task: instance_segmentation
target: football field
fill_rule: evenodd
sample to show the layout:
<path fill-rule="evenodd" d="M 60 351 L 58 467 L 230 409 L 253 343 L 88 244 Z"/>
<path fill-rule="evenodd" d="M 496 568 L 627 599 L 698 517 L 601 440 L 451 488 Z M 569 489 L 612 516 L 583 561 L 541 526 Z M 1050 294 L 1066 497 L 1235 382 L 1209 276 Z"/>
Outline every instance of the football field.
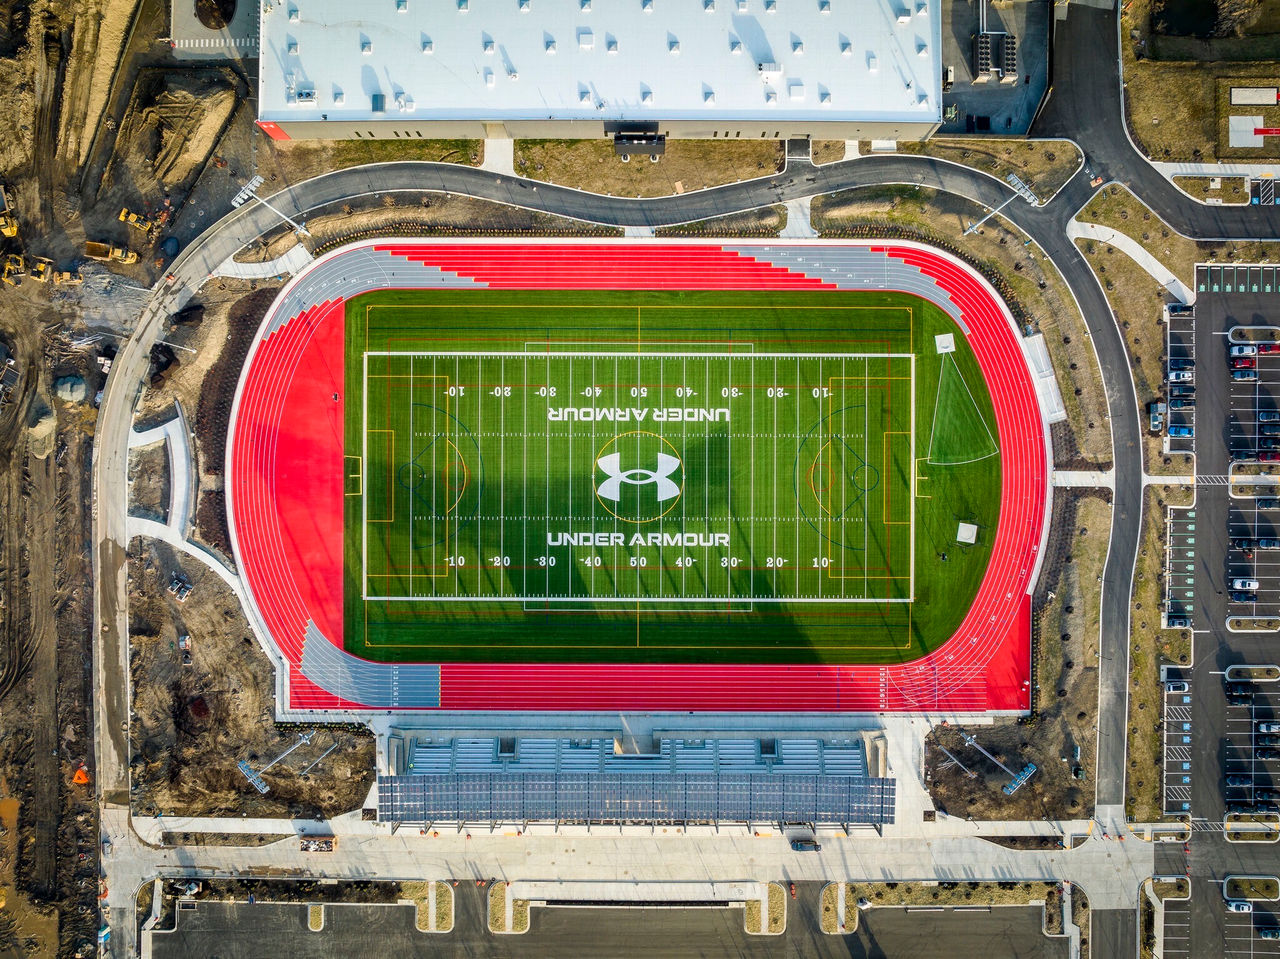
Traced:
<path fill-rule="evenodd" d="M 365 658 L 410 661 L 882 662 L 912 659 L 948 638 L 984 572 L 998 513 L 1001 465 L 990 398 L 972 355 L 952 320 L 931 304 L 903 294 L 815 292 L 514 292 L 449 290 L 366 293 L 347 304 L 346 408 L 345 613 L 347 648 Z M 972 544 L 957 540 L 961 523 L 975 530 Z"/>

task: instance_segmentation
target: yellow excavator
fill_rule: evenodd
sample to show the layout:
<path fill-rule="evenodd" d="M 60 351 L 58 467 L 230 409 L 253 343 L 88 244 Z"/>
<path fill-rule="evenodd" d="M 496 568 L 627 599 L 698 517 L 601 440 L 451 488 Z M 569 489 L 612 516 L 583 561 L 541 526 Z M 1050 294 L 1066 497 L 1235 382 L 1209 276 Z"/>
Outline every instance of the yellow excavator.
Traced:
<path fill-rule="evenodd" d="M 18 222 L 12 211 L 12 204 L 4 187 L 0 185 L 0 235 L 10 238 L 18 236 Z"/>
<path fill-rule="evenodd" d="M 24 262 L 21 256 L 16 254 L 10 254 L 5 257 L 2 273 L 0 277 L 4 284 L 16 287 L 26 272 Z"/>

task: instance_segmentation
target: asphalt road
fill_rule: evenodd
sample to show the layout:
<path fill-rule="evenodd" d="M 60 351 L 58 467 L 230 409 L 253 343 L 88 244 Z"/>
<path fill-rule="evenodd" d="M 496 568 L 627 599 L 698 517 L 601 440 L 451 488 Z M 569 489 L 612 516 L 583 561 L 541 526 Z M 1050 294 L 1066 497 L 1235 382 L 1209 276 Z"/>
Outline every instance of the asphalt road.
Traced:
<path fill-rule="evenodd" d="M 488 933 L 481 890 L 461 884 L 456 890 L 455 930 L 446 935 L 417 932 L 412 908 L 377 906 L 329 906 L 324 931 L 309 932 L 305 905 L 287 904 L 201 903 L 196 910 L 180 912 L 176 931 L 153 937 L 154 959 L 259 959 L 342 959 L 369 954 L 369 942 L 377 941 L 379 955 L 454 957 L 588 959 L 675 959 L 739 957 L 746 959 L 863 959 L 1065 959 L 1069 953 L 1067 939 L 1042 936 L 1040 907 L 1013 907 L 979 911 L 910 912 L 887 908 L 865 912 L 858 932 L 845 937 L 821 934 L 817 918 L 821 883 L 798 885 L 797 900 L 788 902 L 787 929 L 779 936 L 749 936 L 743 932 L 743 910 L 720 908 L 671 910 L 662 909 L 534 908 L 528 934 L 499 936 Z"/>

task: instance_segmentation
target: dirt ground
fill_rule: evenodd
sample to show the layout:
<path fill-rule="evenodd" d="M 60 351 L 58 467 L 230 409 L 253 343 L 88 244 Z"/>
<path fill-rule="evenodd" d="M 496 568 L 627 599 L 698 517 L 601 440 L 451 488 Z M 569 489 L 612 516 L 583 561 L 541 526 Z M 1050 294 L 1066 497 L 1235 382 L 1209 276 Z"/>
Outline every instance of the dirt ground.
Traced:
<path fill-rule="evenodd" d="M 159 443 L 131 450 L 129 456 L 129 514 L 161 522 L 166 522 L 170 495 L 167 457 L 164 444 Z"/>
<path fill-rule="evenodd" d="M 626 164 L 615 154 L 612 140 L 516 140 L 514 159 L 516 172 L 529 178 L 609 195 L 647 197 L 684 193 L 717 185 L 764 176 L 782 169 L 785 161 L 784 144 L 779 140 L 671 140 L 667 142 L 666 152 L 656 164 L 644 156 L 634 156 Z"/>
<path fill-rule="evenodd" d="M 1027 238 L 999 217 L 974 234 L 962 236 L 965 224 L 982 216 L 982 209 L 962 199 L 923 188 L 887 187 L 856 190 L 815 198 L 812 207 L 813 226 L 825 235 L 904 236 L 927 241 L 963 255 L 985 272 L 1009 302 L 1016 318 L 1043 333 L 1058 379 L 1069 420 L 1054 427 L 1055 466 L 1068 469 L 1108 469 L 1111 457 L 1105 393 L 1092 350 L 1085 348 L 1089 341 L 1087 327 L 1054 265 L 1032 248 L 1023 245 Z"/>
<path fill-rule="evenodd" d="M 898 152 L 921 154 L 945 159 L 981 170 L 1003 180 L 1007 174 L 1014 173 L 1029 186 L 1041 202 L 1047 201 L 1075 174 L 1083 159 L 1078 147 L 1069 140 L 1021 140 L 971 139 L 940 137 L 921 143 L 899 143 Z"/>
<path fill-rule="evenodd" d="M 327 726 L 314 729 L 314 738 L 264 775 L 271 791 L 260 795 L 235 766 L 242 759 L 260 769 L 312 729 L 274 723 L 274 670 L 253 637 L 233 594 L 214 573 L 155 542 L 135 540 L 130 551 L 130 640 L 134 716 L 131 731 L 133 810 L 137 815 L 326 817 L 361 808 L 374 779 L 374 740 L 364 727 Z M 166 589 L 172 573 L 181 569 L 195 587 L 182 604 Z M 303 778 L 300 771 L 335 744 L 339 747 Z M 184 665 L 178 639 L 189 634 L 191 665 Z"/>
<path fill-rule="evenodd" d="M 659 236 L 722 236 L 775 237 L 786 226 L 788 213 L 784 205 L 776 205 L 764 208 L 671 227 L 660 228 L 655 232 Z"/>
<path fill-rule="evenodd" d="M 993 725 L 972 727 L 965 730 L 1013 770 L 1033 761 L 1039 769 L 1033 778 L 1010 798 L 1000 791 L 1010 778 L 962 740 L 959 728 L 936 727 L 930 737 L 926 773 L 936 806 L 951 815 L 980 819 L 1073 819 L 1088 815 L 1093 805 L 1098 683 L 1099 597 L 1097 583 L 1102 571 L 1110 525 L 1110 504 L 1096 493 L 1057 490 L 1055 496 L 1044 570 L 1037 586 L 1033 624 L 1033 712 L 1026 720 L 997 720 Z M 937 747 L 948 749 L 976 776 L 970 778 Z M 1077 766 L 1083 778 L 1074 778 Z"/>
<path fill-rule="evenodd" d="M 87 404 L 66 404 L 52 398 L 49 384 L 63 375 L 82 375 L 92 393 L 101 382 L 90 351 L 71 351 L 57 334 L 65 328 L 64 318 L 49 304 L 48 289 L 30 287 L 0 290 L 0 339 L 16 360 L 21 377 L 13 400 L 0 410 L 0 572 L 0 810 L 4 831 L 0 845 L 0 951 L 29 955 L 71 954 L 94 941 L 92 904 L 96 896 L 96 808 L 91 786 L 72 784 L 72 776 L 83 762 L 92 773 L 89 679 L 90 600 L 88 541 L 88 458 L 94 411 Z"/>

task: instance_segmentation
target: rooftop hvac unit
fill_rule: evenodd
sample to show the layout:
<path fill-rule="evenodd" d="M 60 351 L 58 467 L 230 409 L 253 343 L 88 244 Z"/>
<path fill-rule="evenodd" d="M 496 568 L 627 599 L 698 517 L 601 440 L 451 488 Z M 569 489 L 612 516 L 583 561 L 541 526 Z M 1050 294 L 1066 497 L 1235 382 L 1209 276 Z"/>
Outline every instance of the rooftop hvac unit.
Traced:
<path fill-rule="evenodd" d="M 1001 70 L 1003 74 L 1003 79 L 1007 82 L 1016 82 L 1018 77 L 1017 52 L 1017 39 L 1013 34 L 1004 34 L 1001 43 Z"/>
<path fill-rule="evenodd" d="M 775 62 L 765 62 L 763 63 L 758 63 L 758 71 L 761 81 L 766 84 L 776 84 L 780 82 L 783 76 L 783 72 L 779 64 Z"/>
<path fill-rule="evenodd" d="M 974 74 L 973 83 L 984 82 L 989 80 L 993 65 L 992 60 L 992 36 L 987 33 L 980 33 L 975 36 L 974 43 Z"/>

